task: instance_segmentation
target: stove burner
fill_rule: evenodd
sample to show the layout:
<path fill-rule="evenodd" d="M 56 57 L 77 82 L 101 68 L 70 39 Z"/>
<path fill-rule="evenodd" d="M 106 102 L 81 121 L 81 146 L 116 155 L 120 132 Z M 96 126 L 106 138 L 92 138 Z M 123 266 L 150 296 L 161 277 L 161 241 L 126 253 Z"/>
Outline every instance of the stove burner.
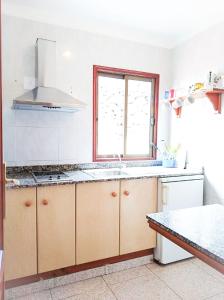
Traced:
<path fill-rule="evenodd" d="M 68 181 L 70 177 L 63 172 L 57 171 L 52 171 L 50 172 L 34 172 L 32 173 L 34 178 L 37 183 L 51 182 L 55 182 Z"/>

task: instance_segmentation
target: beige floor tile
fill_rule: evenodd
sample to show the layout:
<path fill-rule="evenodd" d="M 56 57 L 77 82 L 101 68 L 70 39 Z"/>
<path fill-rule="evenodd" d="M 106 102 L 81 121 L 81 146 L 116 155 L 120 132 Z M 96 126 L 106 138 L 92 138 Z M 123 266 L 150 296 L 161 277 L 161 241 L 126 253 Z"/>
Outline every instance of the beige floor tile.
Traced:
<path fill-rule="evenodd" d="M 80 297 L 83 295 L 89 295 L 95 297 L 97 297 L 97 295 L 100 295 L 109 291 L 109 289 L 104 281 L 102 277 L 97 277 L 91 279 L 85 280 L 75 283 L 58 287 L 55 288 L 51 290 L 51 292 L 53 300 L 63 299 L 80 295 Z"/>
<path fill-rule="evenodd" d="M 17 298 L 19 297 L 17 297 L 13 299 L 22 300 L 52 300 L 52 299 L 51 295 L 50 290 L 45 290 L 47 291 L 43 291 L 38 293 L 36 293 L 24 296 Z"/>
<path fill-rule="evenodd" d="M 106 290 L 108 291 L 103 291 L 101 294 L 99 291 L 95 293 L 86 294 L 82 294 L 74 296 L 65 299 L 68 300 L 116 300 L 115 296 L 113 294 L 110 290 Z"/>
<path fill-rule="evenodd" d="M 54 278 L 54 284 L 55 284 L 53 288 L 55 287 L 73 283 L 78 282 L 82 280 L 86 280 L 92 278 L 98 277 L 104 274 L 104 267 L 97 267 L 99 268 L 89 269 L 87 270 L 74 273 L 72 273 L 68 275 L 57 277 Z"/>
<path fill-rule="evenodd" d="M 5 293 L 6 299 L 9 299 L 14 297 L 16 299 L 23 296 L 40 292 L 54 287 L 54 277 L 53 279 L 45 280 L 41 280 L 37 282 L 20 286 L 8 289 L 6 289 Z"/>
<path fill-rule="evenodd" d="M 106 265 L 105 268 L 106 274 L 110 274 L 115 272 L 119 272 L 120 271 L 145 265 L 151 262 L 153 258 L 152 255 L 148 255 L 146 256 L 140 257 L 133 259 L 128 260 Z"/>
<path fill-rule="evenodd" d="M 118 283 L 132 279 L 136 278 L 137 277 L 146 275 L 150 274 L 150 271 L 145 266 L 141 266 L 141 267 L 132 268 L 130 269 L 114 273 L 112 273 L 108 275 L 104 275 L 103 277 L 104 279 L 109 285 Z"/>
<path fill-rule="evenodd" d="M 166 270 L 167 268 L 171 269 L 172 268 L 176 268 L 176 266 L 183 266 L 183 267 L 188 265 L 192 263 L 192 259 L 188 259 L 190 260 L 183 260 L 178 262 L 165 265 L 162 265 L 155 262 L 145 265 L 153 272 L 156 273 L 158 271 L 162 270 Z"/>
<path fill-rule="evenodd" d="M 164 266 L 161 266 L 157 264 L 151 264 L 147 265 L 149 269 L 153 272 L 160 278 L 173 290 L 180 296 L 184 299 L 191 300 L 196 299 L 194 300 L 205 299 L 211 297 L 219 293 L 224 292 L 224 284 L 219 280 L 215 278 L 191 261 L 184 261 Z"/>
<path fill-rule="evenodd" d="M 224 300 L 224 293 L 217 295 L 208 299 L 209 300 Z"/>
<path fill-rule="evenodd" d="M 198 259 L 194 259 L 192 262 L 203 269 L 208 273 L 215 277 L 216 278 L 224 282 L 224 274 L 221 273 L 217 271 L 213 268 L 208 265 L 202 261 Z"/>
<path fill-rule="evenodd" d="M 113 291 L 115 295 L 118 300 L 176 300 L 181 299 L 160 280 L 155 276 L 148 275 L 146 276 L 141 276 L 136 278 L 116 284 L 110 286 L 111 290 Z"/>

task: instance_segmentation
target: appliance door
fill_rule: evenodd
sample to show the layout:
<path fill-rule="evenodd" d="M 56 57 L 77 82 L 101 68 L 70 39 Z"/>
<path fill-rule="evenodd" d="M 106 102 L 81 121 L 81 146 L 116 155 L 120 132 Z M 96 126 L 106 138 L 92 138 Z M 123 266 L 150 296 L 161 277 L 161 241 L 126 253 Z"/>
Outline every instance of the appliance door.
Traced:
<path fill-rule="evenodd" d="M 171 210 L 189 208 L 203 205 L 203 176 L 185 176 L 162 179 L 159 180 L 158 189 L 158 211 L 167 211 Z M 165 264 L 184 259 L 192 257 L 192 255 L 167 239 L 159 234 L 157 234 L 157 246 L 154 252 L 154 258 L 160 262 L 160 263 Z"/>

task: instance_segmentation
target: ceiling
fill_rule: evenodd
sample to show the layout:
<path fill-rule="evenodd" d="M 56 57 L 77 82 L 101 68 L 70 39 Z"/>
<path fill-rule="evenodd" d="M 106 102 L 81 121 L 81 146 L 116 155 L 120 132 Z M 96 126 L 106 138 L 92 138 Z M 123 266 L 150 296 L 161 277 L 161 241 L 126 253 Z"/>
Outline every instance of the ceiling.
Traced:
<path fill-rule="evenodd" d="M 3 12 L 8 14 L 48 23 L 99 33 L 130 40 L 150 44 L 167 48 L 172 48 L 196 34 L 214 25 L 224 21 L 224 0 L 132 0 L 33 0 L 3 0 Z"/>

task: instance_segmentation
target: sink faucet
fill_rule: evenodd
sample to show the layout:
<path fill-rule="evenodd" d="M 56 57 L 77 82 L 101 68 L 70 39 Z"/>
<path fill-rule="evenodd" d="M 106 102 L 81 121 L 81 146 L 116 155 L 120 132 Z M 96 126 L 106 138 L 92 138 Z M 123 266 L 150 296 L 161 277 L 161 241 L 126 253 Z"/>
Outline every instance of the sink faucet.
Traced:
<path fill-rule="evenodd" d="M 126 166 L 126 164 L 122 162 L 122 158 L 120 154 L 115 154 L 114 156 L 118 155 L 116 156 L 118 157 L 120 164 L 120 168 L 125 168 Z"/>

